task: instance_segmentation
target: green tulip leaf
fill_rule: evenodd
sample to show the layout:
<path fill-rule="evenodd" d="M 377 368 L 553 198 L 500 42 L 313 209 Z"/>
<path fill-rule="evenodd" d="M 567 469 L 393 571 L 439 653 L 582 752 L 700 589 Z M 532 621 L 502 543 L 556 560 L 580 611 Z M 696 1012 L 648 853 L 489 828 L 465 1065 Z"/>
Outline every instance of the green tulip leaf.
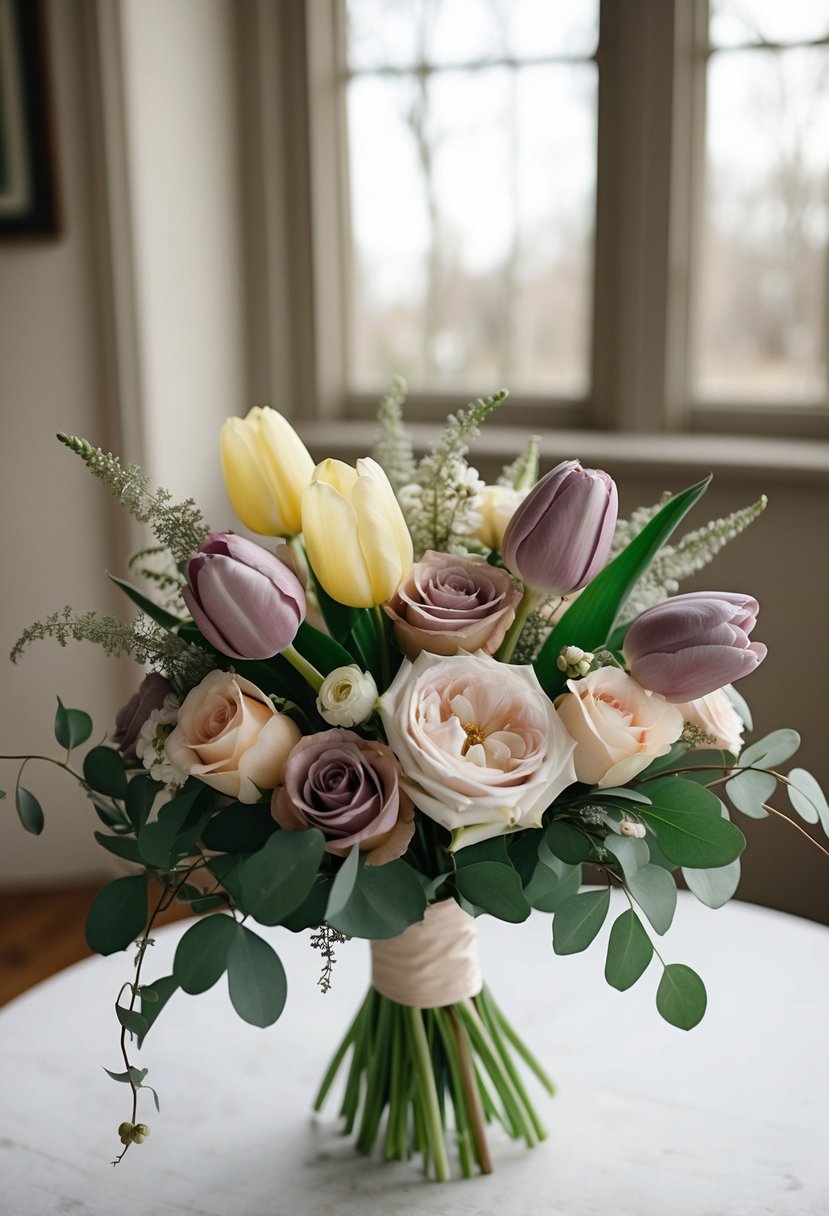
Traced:
<path fill-rule="evenodd" d="M 654 951 L 652 943 L 643 925 L 633 909 L 628 909 L 617 917 L 611 929 L 608 945 L 605 968 L 605 978 L 610 985 L 620 991 L 624 991 L 631 987 L 641 976 L 647 968 L 653 956 Z"/>
<path fill-rule="evenodd" d="M 690 1030 L 700 1022 L 706 1010 L 707 998 L 705 987 L 699 976 L 690 968 L 682 964 L 670 964 L 666 966 L 658 987 L 656 1001 L 658 1011 L 667 1022 L 681 1029 Z"/>
<path fill-rule="evenodd" d="M 540 682 L 549 696 L 554 697 L 565 688 L 566 677 L 555 665 L 563 645 L 575 644 L 588 651 L 598 650 L 608 642 L 622 609 L 635 585 L 649 567 L 653 559 L 688 512 L 705 492 L 711 480 L 710 476 L 670 499 L 623 551 L 590 582 L 564 614 L 545 643 L 534 666 Z"/>
<path fill-rule="evenodd" d="M 572 896 L 563 902 L 555 912 L 553 922 L 553 948 L 556 954 L 563 955 L 580 952 L 587 948 L 595 938 L 605 921 L 610 903 L 610 891 L 609 887 L 599 891 L 584 892 Z"/>
<path fill-rule="evenodd" d="M 162 608 L 137 588 L 125 580 L 107 571 L 108 576 L 144 614 L 169 632 L 176 632 L 178 628 L 183 622 L 183 618 L 178 617 Z"/>
<path fill-rule="evenodd" d="M 287 995 L 287 981 L 281 960 L 269 944 L 246 926 L 232 922 L 234 929 L 227 959 L 228 988 L 232 1005 L 242 1019 L 252 1025 L 264 1028 L 276 1022 L 283 1011 Z"/>

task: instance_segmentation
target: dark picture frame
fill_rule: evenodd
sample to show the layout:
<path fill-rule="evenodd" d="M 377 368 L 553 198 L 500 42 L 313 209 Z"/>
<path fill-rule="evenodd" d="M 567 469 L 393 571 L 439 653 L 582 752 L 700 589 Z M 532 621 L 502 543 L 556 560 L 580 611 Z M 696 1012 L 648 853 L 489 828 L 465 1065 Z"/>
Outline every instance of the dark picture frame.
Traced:
<path fill-rule="evenodd" d="M 54 165 L 53 144 L 43 28 L 43 12 L 40 0 L 0 0 L 0 239 L 20 236 L 55 235 L 60 231 Z"/>

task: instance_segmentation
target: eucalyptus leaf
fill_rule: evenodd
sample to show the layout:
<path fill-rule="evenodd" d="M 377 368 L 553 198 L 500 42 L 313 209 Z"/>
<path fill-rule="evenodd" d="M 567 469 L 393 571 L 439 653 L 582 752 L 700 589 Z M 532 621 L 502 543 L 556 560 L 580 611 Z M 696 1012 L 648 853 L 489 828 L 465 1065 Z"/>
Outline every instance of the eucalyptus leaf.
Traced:
<path fill-rule="evenodd" d="M 206 991 L 216 983 L 226 969 L 229 950 L 238 924 L 232 916 L 216 913 L 198 921 L 187 930 L 179 941 L 174 958 L 173 975 L 177 984 L 187 993 L 196 994 Z"/>
<path fill-rule="evenodd" d="M 129 780 L 125 797 L 125 810 L 135 830 L 139 831 L 146 823 L 157 795 L 165 788 L 162 783 L 156 781 L 147 773 L 141 773 L 132 776 Z"/>
<path fill-rule="evenodd" d="M 145 1018 L 139 1013 L 116 1004 L 115 1009 L 118 1020 L 123 1027 L 138 1038 L 142 1038 L 146 1033 L 149 1028 Z"/>
<path fill-rule="evenodd" d="M 612 926 L 609 939 L 605 967 L 605 978 L 610 985 L 620 991 L 625 991 L 635 983 L 648 967 L 654 952 L 652 943 L 643 925 L 633 909 L 628 909 L 619 915 Z"/>
<path fill-rule="evenodd" d="M 825 832 L 829 835 L 829 805 L 820 785 L 814 776 L 806 770 L 797 768 L 788 772 L 788 782 L 786 789 L 792 807 L 805 822 L 812 824 L 820 822 Z"/>
<path fill-rule="evenodd" d="M 583 830 L 569 823 L 555 819 L 547 828 L 545 834 L 545 842 L 551 853 L 567 864 L 578 864 L 597 859 L 596 849 L 590 836 Z"/>
<path fill-rule="evenodd" d="M 744 749 L 740 757 L 740 764 L 744 766 L 754 766 L 767 769 L 779 767 L 796 753 L 801 744 L 800 735 L 794 729 L 784 728 L 774 731 Z"/>
<path fill-rule="evenodd" d="M 561 873 L 557 873 L 540 858 L 536 864 L 535 869 L 529 881 L 524 887 L 524 896 L 530 906 L 544 912 L 554 913 L 563 902 L 578 892 L 582 878 L 582 867 L 578 865 L 568 865 L 555 859 L 561 867 Z"/>
<path fill-rule="evenodd" d="M 319 872 L 310 890 L 301 904 L 282 920 L 282 925 L 291 932 L 300 932 L 308 928 L 313 928 L 321 925 L 326 920 L 326 910 L 332 883 L 330 878 Z"/>
<path fill-rule="evenodd" d="M 695 869 L 683 867 L 681 872 L 689 889 L 700 902 L 713 909 L 721 908 L 732 898 L 736 891 L 741 877 L 741 861 L 737 859 L 725 866 L 708 869 Z"/>
<path fill-rule="evenodd" d="M 662 1017 L 671 1024 L 681 1029 L 690 1030 L 700 1022 L 706 1010 L 707 998 L 705 987 L 699 976 L 689 967 L 683 964 L 669 964 L 665 968 L 658 987 L 656 999 L 657 1008 Z"/>
<path fill-rule="evenodd" d="M 66 708 L 59 697 L 54 727 L 55 736 L 59 745 L 69 751 L 89 740 L 92 730 L 92 720 L 89 714 L 81 710 Z"/>
<path fill-rule="evenodd" d="M 155 995 L 155 1000 L 149 1000 L 145 988 L 141 988 L 141 1012 L 147 1024 L 147 1029 L 139 1039 L 138 1043 L 139 1049 L 143 1044 L 146 1034 L 155 1022 L 170 999 L 180 986 L 173 975 L 159 977 L 149 986 Z"/>
<path fill-rule="evenodd" d="M 113 748 L 102 745 L 89 750 L 83 761 L 83 774 L 85 780 L 92 790 L 109 797 L 124 799 L 127 793 L 127 777 L 124 763 L 119 753 Z"/>
<path fill-rule="evenodd" d="M 631 875 L 627 882 L 628 890 L 639 905 L 654 929 L 660 936 L 670 928 L 677 904 L 677 891 L 674 879 L 670 872 L 656 865 L 646 865 Z"/>
<path fill-rule="evenodd" d="M 736 826 L 722 816 L 722 803 L 713 793 L 704 787 L 678 777 L 659 777 L 648 783 L 649 792 L 653 799 L 653 806 L 639 808 L 639 815 L 653 831 L 661 849 L 673 863 L 694 868 L 709 868 L 728 864 L 739 856 L 745 846 L 745 838 Z"/>
<path fill-rule="evenodd" d="M 410 925 L 422 920 L 426 907 L 426 898 L 423 888 L 414 871 L 405 861 L 399 859 L 380 865 L 359 867 L 355 883 L 345 904 L 332 914 L 331 903 L 334 897 L 333 888 L 329 902 L 327 919 L 332 926 L 349 936 L 380 940 L 398 936 Z"/>
<path fill-rule="evenodd" d="M 771 774 L 759 770 L 747 769 L 738 773 L 725 783 L 724 789 L 728 797 L 736 808 L 744 814 L 752 818 L 763 818 L 769 815 L 763 804 L 768 802 L 775 792 L 777 781 Z"/>
<path fill-rule="evenodd" d="M 624 800 L 625 802 L 636 803 L 649 804 L 652 800 L 643 792 L 630 787 L 614 787 L 605 789 L 597 790 L 596 797 L 597 802 L 607 798 L 616 798 Z"/>
<path fill-rule="evenodd" d="M 479 861 L 458 869 L 455 878 L 455 884 L 462 897 L 497 918 L 512 923 L 521 923 L 529 916 L 531 908 L 524 894 L 519 876 L 512 866 L 492 861 Z"/>
<path fill-rule="evenodd" d="M 553 948 L 556 954 L 563 955 L 580 952 L 589 946 L 599 932 L 606 917 L 610 903 L 610 887 L 597 891 L 584 892 L 572 896 L 563 902 L 554 914 L 553 925 Z"/>
<path fill-rule="evenodd" d="M 749 731 L 753 730 L 753 721 L 750 709 L 747 703 L 738 690 L 733 685 L 729 684 L 723 687 L 723 690 L 726 694 L 732 706 L 746 729 Z"/>
<path fill-rule="evenodd" d="M 227 957 L 228 987 L 231 1003 L 241 1018 L 250 1024 L 264 1028 L 274 1023 L 283 1011 L 287 995 L 287 982 L 283 966 L 277 954 L 269 944 L 244 925 L 233 922 L 234 931 Z"/>
<path fill-rule="evenodd" d="M 143 864 L 135 838 L 127 835 L 108 835 L 96 830 L 93 834 L 96 841 L 106 850 L 116 856 L 135 864 Z"/>
<path fill-rule="evenodd" d="M 197 784 L 182 792 L 161 807 L 155 820 L 145 823 L 138 834 L 138 846 L 142 857 L 148 865 L 161 869 L 168 869 L 171 864 L 171 859 L 174 843 L 201 791 Z"/>
<path fill-rule="evenodd" d="M 141 935 L 147 922 L 148 906 L 147 874 L 139 874 L 119 878 L 109 883 L 98 892 L 88 913 L 85 930 L 86 940 L 92 951 L 103 955 L 109 955 L 124 949 Z"/>
<path fill-rule="evenodd" d="M 324 854 L 326 840 L 320 830 L 313 828 L 300 831 L 279 831 L 270 836 L 264 846 L 246 861 L 242 870 L 242 893 L 246 910 L 261 924 L 272 926 L 278 924 L 301 904 L 311 890 Z"/>
<path fill-rule="evenodd" d="M 246 853 L 257 853 L 278 829 L 268 804 L 257 804 L 251 805 L 235 802 L 213 814 L 202 834 L 202 842 L 207 849 L 219 852 Z"/>
<path fill-rule="evenodd" d="M 18 784 L 15 791 L 15 803 L 18 816 L 24 829 L 34 835 L 39 835 L 43 830 L 45 820 L 43 811 L 40 802 L 32 792 Z"/>
<path fill-rule="evenodd" d="M 650 856 L 648 844 L 645 839 L 633 837 L 626 837 L 614 834 L 608 834 L 605 841 L 605 847 L 618 860 L 624 879 L 629 880 L 638 871 L 649 864 Z"/>
<path fill-rule="evenodd" d="M 355 843 L 352 847 L 349 854 L 343 862 L 334 879 L 328 899 L 326 918 L 329 922 L 343 911 L 352 895 L 357 879 L 360 859 L 359 854 L 359 844 Z"/>

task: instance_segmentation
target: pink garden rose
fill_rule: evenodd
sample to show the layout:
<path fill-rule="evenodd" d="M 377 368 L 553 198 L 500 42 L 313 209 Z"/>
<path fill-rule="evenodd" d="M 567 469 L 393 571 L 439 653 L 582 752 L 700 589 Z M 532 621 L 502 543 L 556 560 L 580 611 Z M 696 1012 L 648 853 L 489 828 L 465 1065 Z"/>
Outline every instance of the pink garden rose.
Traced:
<path fill-rule="evenodd" d="M 356 843 L 366 855 L 366 865 L 384 864 L 403 855 L 414 832 L 414 813 L 410 799 L 399 788 L 400 767 L 391 750 L 383 743 L 364 739 L 349 730 L 334 729 L 303 737 L 292 750 L 285 766 L 282 786 L 273 793 L 272 815 L 284 830 L 318 828 L 326 837 L 326 851 L 345 857 Z"/>
<path fill-rule="evenodd" d="M 630 676 L 619 668 L 602 667 L 588 673 L 584 678 L 566 682 L 570 692 L 557 699 L 556 706 L 560 717 L 569 733 L 576 742 L 574 761 L 578 781 L 607 788 L 623 785 L 647 767 L 654 758 L 666 754 L 682 733 L 684 720 L 678 708 L 670 704 L 661 696 L 647 692 Z"/>
<path fill-rule="evenodd" d="M 290 717 L 277 711 L 270 699 L 247 679 L 214 669 L 186 697 L 179 711 L 177 724 L 166 742 L 167 755 L 176 769 L 244 803 L 259 802 L 262 790 L 272 790 L 280 781 L 287 756 L 300 737 L 299 729 Z"/>
<path fill-rule="evenodd" d="M 452 555 L 429 550 L 413 568 L 385 609 L 394 624 L 395 639 L 406 656 L 413 661 L 422 651 L 445 656 L 482 650 L 494 655 L 512 622 L 521 593 L 505 570 L 491 566 L 482 558 Z"/>
<path fill-rule="evenodd" d="M 676 708 L 682 713 L 684 721 L 698 727 L 711 737 L 714 742 L 702 743 L 698 746 L 722 748 L 737 757 L 742 749 L 744 726 L 725 689 L 719 689 L 693 701 L 677 704 Z"/>
<path fill-rule="evenodd" d="M 403 768 L 401 783 L 419 809 L 453 833 L 450 851 L 517 829 L 541 826 L 543 813 L 558 794 L 576 780 L 572 757 L 574 745 L 531 667 L 502 664 L 486 654 L 441 657 L 423 651 L 415 662 L 404 661 L 389 690 L 381 697 L 380 712 L 387 737 Z"/>

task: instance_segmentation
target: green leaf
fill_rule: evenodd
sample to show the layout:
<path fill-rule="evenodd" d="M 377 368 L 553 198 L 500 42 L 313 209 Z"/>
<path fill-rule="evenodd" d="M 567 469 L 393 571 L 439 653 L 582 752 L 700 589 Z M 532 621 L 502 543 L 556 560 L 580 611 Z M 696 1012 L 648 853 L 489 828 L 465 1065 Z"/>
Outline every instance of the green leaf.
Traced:
<path fill-rule="evenodd" d="M 187 993 L 196 994 L 206 991 L 216 983 L 227 967 L 228 954 L 238 923 L 229 915 L 215 914 L 197 922 L 188 929 L 178 943 L 174 960 L 173 975 L 177 984 Z"/>
<path fill-rule="evenodd" d="M 249 805 L 235 802 L 213 815 L 202 834 L 202 840 L 205 847 L 213 851 L 239 853 L 258 853 L 277 829 L 269 804 L 259 804 Z"/>
<path fill-rule="evenodd" d="M 329 903 L 327 919 L 332 926 L 349 936 L 380 940 L 398 936 L 410 925 L 422 920 L 426 906 L 426 898 L 423 888 L 414 871 L 405 861 L 399 859 L 381 865 L 371 866 L 360 865 L 354 886 L 344 906 L 332 915 L 331 905 L 334 895 L 333 888 Z"/>
<path fill-rule="evenodd" d="M 139 1039 L 138 1043 L 139 1049 L 142 1045 L 147 1033 L 179 986 L 174 976 L 168 975 L 154 980 L 150 986 L 155 995 L 155 1000 L 150 1001 L 145 994 L 146 990 L 142 988 L 141 993 L 141 1013 L 147 1025 L 147 1029 Z"/>
<path fill-rule="evenodd" d="M 92 720 L 89 714 L 77 709 L 69 709 L 64 706 L 60 698 L 57 698 L 58 702 L 54 727 L 55 736 L 60 746 L 69 751 L 89 740 L 92 730 Z"/>
<path fill-rule="evenodd" d="M 306 621 L 301 624 L 293 642 L 295 649 L 325 677 L 336 668 L 355 664 L 353 656 L 340 642 L 312 627 Z"/>
<path fill-rule="evenodd" d="M 578 892 L 582 878 L 582 867 L 578 865 L 568 865 L 557 858 L 553 858 L 560 869 L 555 869 L 546 861 L 539 858 L 532 874 L 524 889 L 524 896 L 530 906 L 544 912 L 554 913 L 565 900 Z"/>
<path fill-rule="evenodd" d="M 775 792 L 777 781 L 771 774 L 756 770 L 748 769 L 739 773 L 724 784 L 725 792 L 735 807 L 744 814 L 753 818 L 763 818 L 769 814 L 762 804 L 768 802 Z"/>
<path fill-rule="evenodd" d="M 18 816 L 24 829 L 34 835 L 38 835 L 42 832 L 44 825 L 44 815 L 41 805 L 35 795 L 25 788 L 19 785 L 15 789 L 15 803 Z"/>
<path fill-rule="evenodd" d="M 662 546 L 685 516 L 706 490 L 711 476 L 670 499 L 621 553 L 592 580 L 571 605 L 556 626 L 542 649 L 535 666 L 538 677 L 547 694 L 554 698 L 565 686 L 565 677 L 555 664 L 563 645 L 576 644 L 588 652 L 600 649 L 607 641 L 632 590 Z"/>
<path fill-rule="evenodd" d="M 647 840 L 634 837 L 629 837 L 608 833 L 605 842 L 605 847 L 617 860 L 623 876 L 628 881 L 638 871 L 648 865 L 650 856 Z"/>
<path fill-rule="evenodd" d="M 104 955 L 109 955 L 126 948 L 142 934 L 147 920 L 148 908 L 147 877 L 145 873 L 116 879 L 101 889 L 95 897 L 87 917 L 85 933 L 87 943 L 94 952 Z"/>
<path fill-rule="evenodd" d="M 591 891 L 573 895 L 562 903 L 554 914 L 553 925 L 553 947 L 556 954 L 563 955 L 580 952 L 587 948 L 598 934 L 607 915 L 610 903 L 610 891 L 609 887 L 599 891 Z"/>
<path fill-rule="evenodd" d="M 108 835 L 97 831 L 93 833 L 96 841 L 107 851 L 132 863 L 143 864 L 136 841 L 133 836 L 120 836 Z"/>
<path fill-rule="evenodd" d="M 326 875 L 318 874 L 311 889 L 303 902 L 291 913 L 283 919 L 282 923 L 285 928 L 292 932 L 301 932 L 308 928 L 320 926 L 326 918 L 326 908 L 328 903 L 332 882 Z"/>
<path fill-rule="evenodd" d="M 268 943 L 245 926 L 234 923 L 234 932 L 227 958 L 228 982 L 230 998 L 234 1008 L 241 1018 L 250 1024 L 264 1028 L 274 1023 L 282 1013 L 287 995 L 287 982 L 283 966 L 277 954 Z"/>
<path fill-rule="evenodd" d="M 785 728 L 776 730 L 745 748 L 740 757 L 740 765 L 745 766 L 752 766 L 764 768 L 777 768 L 797 752 L 801 743 L 800 735 L 792 729 Z"/>
<path fill-rule="evenodd" d="M 813 775 L 806 770 L 796 767 L 788 773 L 788 780 L 790 784 L 786 785 L 787 794 L 794 810 L 807 823 L 814 824 L 820 821 L 824 831 L 829 835 L 829 805 L 820 785 Z"/>
<path fill-rule="evenodd" d="M 628 909 L 617 917 L 611 929 L 608 945 L 605 968 L 605 977 L 608 984 L 620 991 L 624 991 L 631 987 L 641 976 L 647 968 L 653 956 L 653 945 L 643 925 L 633 909 Z"/>
<path fill-rule="evenodd" d="M 586 832 L 565 821 L 555 820 L 547 827 L 544 839 L 547 847 L 552 854 L 567 864 L 576 865 L 598 859 L 593 842 Z M 543 860 L 543 852 L 539 852 Z"/>
<path fill-rule="evenodd" d="M 138 1038 L 142 1038 L 147 1032 L 149 1028 L 145 1018 L 136 1011 L 130 1010 L 116 1004 L 116 1015 L 121 1025 Z"/>
<path fill-rule="evenodd" d="M 627 882 L 628 889 L 657 933 L 662 935 L 670 928 L 677 904 L 677 891 L 674 879 L 670 872 L 656 865 L 646 865 L 631 875 Z"/>
<path fill-rule="evenodd" d="M 92 790 L 109 797 L 124 799 L 127 793 L 127 778 L 124 763 L 119 753 L 113 748 L 101 745 L 88 752 L 83 761 L 83 774 L 85 780 Z"/>
<path fill-rule="evenodd" d="M 346 907 L 353 893 L 356 884 L 359 868 L 359 844 L 355 843 L 340 867 L 334 879 L 329 896 L 325 918 L 332 923 L 332 918 L 337 917 Z"/>
<path fill-rule="evenodd" d="M 639 815 L 651 828 L 662 851 L 676 865 L 694 868 L 709 868 L 728 864 L 739 856 L 745 845 L 745 838 L 738 828 L 722 816 L 722 804 L 716 796 L 704 787 L 677 777 L 661 777 L 648 783 L 648 791 L 653 800 L 653 806 L 639 808 Z"/>
<path fill-rule="evenodd" d="M 183 623 L 183 619 L 165 610 L 142 592 L 124 579 L 107 572 L 108 576 L 127 596 L 147 616 L 169 632 L 176 632 L 179 626 Z"/>
<path fill-rule="evenodd" d="M 134 1078 L 134 1074 L 140 1072 L 145 1076 L 149 1070 L 139 1070 L 132 1068 L 127 1071 L 117 1073 L 108 1069 L 104 1068 L 104 1070 L 110 1078 L 117 1082 L 124 1083 L 130 1083 L 131 1079 L 135 1083 Z"/>
<path fill-rule="evenodd" d="M 325 851 L 325 838 L 320 830 L 313 828 L 299 831 L 280 831 L 271 835 L 264 847 L 245 862 L 242 871 L 242 891 L 245 908 L 261 924 L 270 926 L 278 924 L 301 904 L 311 890 Z"/>
<path fill-rule="evenodd" d="M 161 869 L 168 869 L 171 864 L 171 856 L 174 844 L 202 788 L 198 784 L 179 794 L 160 808 L 156 820 L 144 824 L 138 835 L 138 846 L 142 857 L 146 864 Z"/>
<path fill-rule="evenodd" d="M 741 864 L 739 858 L 725 866 L 709 869 L 695 869 L 683 867 L 682 874 L 689 889 L 699 901 L 708 907 L 715 909 L 723 906 L 735 895 L 741 876 Z"/>
<path fill-rule="evenodd" d="M 492 862 L 512 868 L 512 863 L 509 852 L 506 837 L 502 835 L 472 844 L 459 849 L 454 855 L 455 864 L 457 869 L 484 862 Z M 537 855 L 537 840 L 536 842 L 536 857 Z"/>
<path fill-rule="evenodd" d="M 455 885 L 462 896 L 471 903 L 499 919 L 512 923 L 520 923 L 527 919 L 531 910 L 530 905 L 525 897 L 519 876 L 511 865 L 490 861 L 479 861 L 458 869 L 455 878 Z"/>
<path fill-rule="evenodd" d="M 223 854 L 210 858 L 207 862 L 207 869 L 218 880 L 233 899 L 237 902 L 241 901 L 241 880 L 242 858 L 232 854 Z"/>
<path fill-rule="evenodd" d="M 690 1030 L 700 1022 L 706 1010 L 707 998 L 705 987 L 699 976 L 690 968 L 682 964 L 670 964 L 666 966 L 658 987 L 656 999 L 657 1008 L 662 1017 L 671 1024 L 681 1029 Z"/>
<path fill-rule="evenodd" d="M 751 712 L 747 703 L 738 690 L 736 690 L 732 684 L 723 686 L 723 690 L 726 694 L 732 706 L 748 732 L 753 730 L 753 722 Z"/>
<path fill-rule="evenodd" d="M 140 831 L 147 821 L 157 794 L 165 788 L 163 784 L 152 779 L 147 772 L 132 777 L 129 781 L 125 799 L 125 810 L 136 831 Z"/>

